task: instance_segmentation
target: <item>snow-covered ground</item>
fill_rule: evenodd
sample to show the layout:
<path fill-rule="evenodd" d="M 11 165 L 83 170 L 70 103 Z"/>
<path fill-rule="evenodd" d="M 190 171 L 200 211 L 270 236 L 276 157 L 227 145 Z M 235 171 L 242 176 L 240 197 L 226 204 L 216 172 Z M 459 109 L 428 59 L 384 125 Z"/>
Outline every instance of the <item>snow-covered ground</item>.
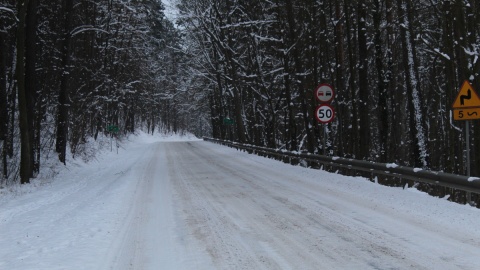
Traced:
<path fill-rule="evenodd" d="M 141 133 L 117 151 L 103 153 L 97 160 L 87 164 L 80 162 L 63 169 L 50 181 L 37 180 L 33 185 L 0 192 L 0 269 L 256 269 L 480 269 L 480 210 L 431 197 L 412 189 L 405 190 L 381 186 L 361 178 L 347 177 L 285 164 L 194 139 L 152 137 Z"/>

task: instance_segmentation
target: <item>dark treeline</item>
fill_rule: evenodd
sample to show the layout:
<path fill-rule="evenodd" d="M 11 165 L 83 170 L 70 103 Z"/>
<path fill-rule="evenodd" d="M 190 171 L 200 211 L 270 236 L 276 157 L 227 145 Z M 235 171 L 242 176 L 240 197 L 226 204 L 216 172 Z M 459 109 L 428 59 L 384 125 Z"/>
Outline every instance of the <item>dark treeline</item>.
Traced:
<path fill-rule="evenodd" d="M 178 0 L 180 12 L 177 28 L 165 18 L 163 6 L 159 0 L 50 0 L 0 0 L 0 121 L 1 181 L 26 182 L 40 170 L 41 154 L 53 150 L 64 164 L 68 151 L 78 155 L 87 140 L 108 134 L 108 127 L 117 126 L 122 134 L 130 133 L 141 127 L 151 132 L 159 129 L 177 132 L 189 130 L 199 135 L 211 133 L 215 137 L 270 147 L 378 161 L 466 174 L 465 122 L 451 120 L 451 106 L 464 79 L 479 89 L 480 54 L 480 0 L 368 0 L 364 1 L 328 0 L 282 0 L 262 1 L 240 0 Z M 335 88 L 336 96 L 332 104 L 336 112 L 335 120 L 326 126 L 316 123 L 314 113 L 317 103 L 312 92 L 321 83 L 329 83 Z M 472 175 L 479 175 L 480 145 L 480 126 L 477 121 L 470 121 Z"/>
<path fill-rule="evenodd" d="M 196 109 L 189 106 L 191 97 L 186 85 L 189 81 L 184 54 L 180 53 L 181 36 L 172 23 L 165 18 L 163 4 L 158 0 L 134 0 L 130 1 L 112 0 L 0 0 L 0 124 L 1 182 L 13 183 L 19 179 L 25 184 L 40 171 L 41 154 L 56 151 L 61 162 L 65 163 L 68 150 L 74 155 L 81 151 L 88 138 L 94 138 L 107 133 L 109 127 L 118 127 L 120 134 L 130 133 L 141 127 L 151 132 L 157 129 L 176 132 L 192 129 L 200 130 L 204 127 L 196 122 L 192 128 L 191 121 Z"/>
<path fill-rule="evenodd" d="M 323 153 L 323 141 L 326 140 L 326 152 L 332 155 L 412 166 L 465 174 L 465 122 L 453 121 L 450 115 L 451 106 L 464 80 L 469 80 L 475 88 L 479 88 L 480 54 L 480 0 L 362 0 L 282 0 L 262 1 L 240 0 L 181 0 L 180 9 L 182 16 L 179 23 L 188 33 L 191 54 L 198 56 L 195 65 L 210 92 L 213 137 L 283 149 Z M 323 127 L 314 120 L 314 112 L 317 105 L 312 91 L 322 82 L 333 85 L 337 93 L 332 105 L 336 112 L 336 119 L 326 127 L 328 132 L 324 136 Z M 477 121 L 472 121 L 471 130 L 472 165 L 480 161 L 480 126 Z M 478 166 L 473 166 L 473 174 L 479 175 Z"/>

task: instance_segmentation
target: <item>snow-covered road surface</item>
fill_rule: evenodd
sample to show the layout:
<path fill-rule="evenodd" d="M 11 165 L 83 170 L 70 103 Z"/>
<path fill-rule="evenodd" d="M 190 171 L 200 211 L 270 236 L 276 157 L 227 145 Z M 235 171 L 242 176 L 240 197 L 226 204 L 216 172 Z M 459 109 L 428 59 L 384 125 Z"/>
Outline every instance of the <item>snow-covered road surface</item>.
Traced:
<path fill-rule="evenodd" d="M 0 203 L 0 269 L 251 269 L 480 269 L 480 210 L 471 207 L 459 205 L 415 191 L 381 186 L 359 178 L 346 177 L 289 165 L 240 152 L 225 147 L 202 141 L 180 142 L 136 143 L 118 155 L 114 155 L 95 164 L 73 169 L 54 182 L 32 193 L 23 194 Z"/>

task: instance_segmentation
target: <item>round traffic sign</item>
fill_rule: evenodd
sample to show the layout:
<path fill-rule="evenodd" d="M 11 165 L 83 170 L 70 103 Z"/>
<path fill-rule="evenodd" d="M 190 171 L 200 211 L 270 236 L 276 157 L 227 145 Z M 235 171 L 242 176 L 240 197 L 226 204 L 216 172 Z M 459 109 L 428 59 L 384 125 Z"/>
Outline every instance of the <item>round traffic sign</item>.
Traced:
<path fill-rule="evenodd" d="M 317 106 L 315 115 L 318 122 L 321 123 L 326 124 L 331 122 L 332 121 L 333 121 L 335 114 L 334 109 L 329 105 L 324 104 L 324 105 Z"/>
<path fill-rule="evenodd" d="M 315 91 L 315 95 L 317 100 L 322 103 L 328 103 L 332 101 L 334 97 L 334 93 L 335 94 L 332 86 L 328 84 L 320 84 Z"/>

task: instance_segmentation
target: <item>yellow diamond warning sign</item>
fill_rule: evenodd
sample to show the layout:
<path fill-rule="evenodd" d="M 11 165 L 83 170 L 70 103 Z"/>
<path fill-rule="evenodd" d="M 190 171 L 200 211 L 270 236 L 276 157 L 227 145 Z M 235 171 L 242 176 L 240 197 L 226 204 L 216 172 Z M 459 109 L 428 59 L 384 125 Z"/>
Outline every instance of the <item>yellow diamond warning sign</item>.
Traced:
<path fill-rule="evenodd" d="M 453 109 L 468 108 L 473 108 L 480 107 L 480 98 L 469 82 L 466 80 L 463 84 L 452 106 Z"/>

